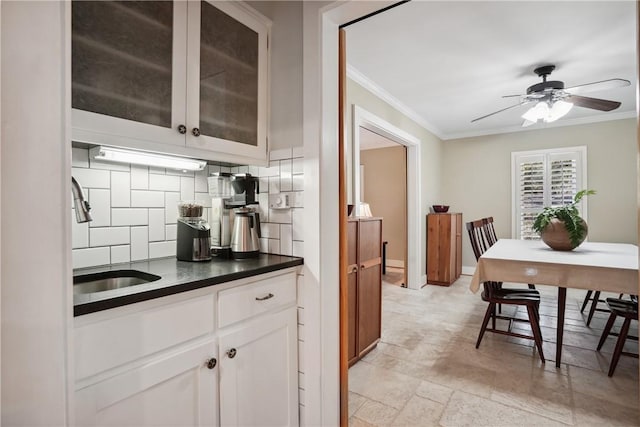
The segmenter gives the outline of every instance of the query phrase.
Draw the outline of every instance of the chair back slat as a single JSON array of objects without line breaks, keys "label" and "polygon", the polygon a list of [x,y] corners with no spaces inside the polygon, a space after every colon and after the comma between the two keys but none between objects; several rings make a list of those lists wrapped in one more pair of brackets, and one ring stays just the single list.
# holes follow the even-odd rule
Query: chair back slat
[{"label": "chair back slat", "polygon": [[484,221],[481,219],[466,223],[466,227],[468,231],[469,236],[472,248],[477,261],[483,253],[491,246],[485,232]]},{"label": "chair back slat", "polygon": [[493,217],[482,218],[486,234],[487,239],[490,246],[492,246],[498,241],[494,226],[494,222]]}]

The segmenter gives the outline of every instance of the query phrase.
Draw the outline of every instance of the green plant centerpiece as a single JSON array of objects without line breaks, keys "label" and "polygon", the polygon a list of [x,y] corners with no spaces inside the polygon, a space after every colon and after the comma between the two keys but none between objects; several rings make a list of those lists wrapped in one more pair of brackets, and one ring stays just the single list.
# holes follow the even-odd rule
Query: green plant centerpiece
[{"label": "green plant centerpiece", "polygon": [[545,207],[542,212],[538,214],[532,227],[534,231],[538,232],[544,242],[553,249],[558,250],[569,251],[574,249],[580,245],[586,238],[588,231],[588,227],[584,219],[580,217],[578,210],[576,206],[585,196],[597,194],[594,190],[588,190],[584,189],[576,193],[572,203],[558,207]]}]

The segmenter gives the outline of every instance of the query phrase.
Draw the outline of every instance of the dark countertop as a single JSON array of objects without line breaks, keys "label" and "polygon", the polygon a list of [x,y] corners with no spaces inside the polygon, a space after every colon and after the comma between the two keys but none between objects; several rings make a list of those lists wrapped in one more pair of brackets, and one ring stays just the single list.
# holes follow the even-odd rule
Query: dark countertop
[{"label": "dark countertop", "polygon": [[152,282],[101,292],[86,294],[74,294],[74,316],[78,316],[156,298],[210,286],[296,266],[303,265],[303,258],[267,254],[262,254],[257,258],[238,260],[232,260],[214,259],[209,262],[191,262],[179,261],[174,257],[79,269],[73,271],[74,276],[98,273],[114,270],[136,270],[161,276],[161,279]]}]

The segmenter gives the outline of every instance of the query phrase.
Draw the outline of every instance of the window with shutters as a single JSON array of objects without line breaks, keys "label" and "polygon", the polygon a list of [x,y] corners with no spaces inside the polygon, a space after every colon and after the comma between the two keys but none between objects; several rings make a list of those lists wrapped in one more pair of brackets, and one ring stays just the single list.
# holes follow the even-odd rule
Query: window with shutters
[{"label": "window with shutters", "polygon": [[[536,216],[546,206],[556,207],[571,203],[575,194],[580,190],[586,188],[586,146],[559,149],[517,152],[512,152],[512,210],[513,214],[512,223],[512,237],[519,239],[539,239],[539,235],[531,229]],[[586,219],[586,200],[577,205],[582,217]]]}]

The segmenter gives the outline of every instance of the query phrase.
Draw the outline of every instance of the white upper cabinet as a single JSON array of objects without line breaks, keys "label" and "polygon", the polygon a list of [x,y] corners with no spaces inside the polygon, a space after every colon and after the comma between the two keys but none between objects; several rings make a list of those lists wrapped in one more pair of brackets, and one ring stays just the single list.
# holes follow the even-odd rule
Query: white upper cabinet
[{"label": "white upper cabinet", "polygon": [[267,161],[268,54],[267,45],[270,23],[267,19],[242,3],[200,1],[152,2],[92,2],[76,1],[72,8],[72,124],[74,141],[121,146],[214,160],[235,161]]}]

